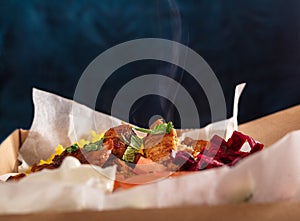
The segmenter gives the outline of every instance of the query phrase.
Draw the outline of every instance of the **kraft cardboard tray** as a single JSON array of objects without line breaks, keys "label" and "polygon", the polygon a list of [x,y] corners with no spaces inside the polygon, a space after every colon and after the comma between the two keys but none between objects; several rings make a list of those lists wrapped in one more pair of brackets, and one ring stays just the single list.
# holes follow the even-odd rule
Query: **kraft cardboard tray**
[{"label": "kraft cardboard tray", "polygon": [[[0,220],[31,220],[35,221],[66,220],[70,220],[74,221],[81,220],[120,220],[124,221],[143,220],[154,220],[158,221],[167,220],[231,220],[229,221],[240,220],[246,221],[249,220],[271,221],[282,220],[300,220],[300,202],[276,202],[278,203],[258,204],[248,203],[228,205],[212,206],[203,205],[201,206],[183,206],[179,208],[153,209],[127,209],[112,211],[90,211],[68,212],[48,212],[20,215],[0,215]],[[239,130],[262,142],[267,146],[272,144],[289,132],[295,130],[300,129],[300,105],[296,106],[244,124],[239,126]],[[0,145],[0,174],[15,172],[18,164],[17,159],[19,148],[26,138],[28,131],[17,129]]]}]

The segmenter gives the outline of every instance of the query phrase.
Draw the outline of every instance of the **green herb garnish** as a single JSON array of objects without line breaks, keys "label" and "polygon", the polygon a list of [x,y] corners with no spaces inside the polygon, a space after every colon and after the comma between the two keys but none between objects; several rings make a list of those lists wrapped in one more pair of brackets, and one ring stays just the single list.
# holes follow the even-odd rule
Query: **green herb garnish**
[{"label": "green herb garnish", "polygon": [[78,148],[79,150],[79,146],[76,144],[74,144],[66,148],[67,152],[70,153],[75,152]]},{"label": "green herb garnish", "polygon": [[138,152],[139,150],[133,147],[129,146],[128,146],[122,157],[122,161],[123,159],[124,161],[133,163],[135,158],[135,156]]},{"label": "green herb garnish", "polygon": [[170,120],[167,124],[166,131],[167,134],[169,134],[172,130],[174,127],[172,122]]},{"label": "green herb garnish", "polygon": [[122,137],[122,141],[129,146],[130,146],[134,148],[139,149],[143,143],[143,139],[138,137],[137,135],[131,135],[130,141],[130,143],[122,133],[121,135]]},{"label": "green herb garnish", "polygon": [[122,138],[123,140],[128,146],[122,157],[123,160],[127,162],[134,162],[135,156],[139,151],[143,143],[143,139],[135,135],[131,135],[130,142],[126,139],[124,135],[122,133]]},{"label": "green herb garnish", "polygon": [[104,138],[100,139],[100,140],[93,143],[88,144],[84,145],[83,149],[88,152],[91,151],[95,151],[100,150],[103,144]]},{"label": "green herb garnish", "polygon": [[166,134],[171,133],[169,132],[173,129],[173,125],[171,121],[170,122],[156,125],[152,130],[151,134]]},{"label": "green herb garnish", "polygon": [[133,135],[132,134],[131,139],[129,146],[133,147],[137,149],[141,149],[139,148],[141,147],[143,143],[143,139],[138,137],[139,136]]},{"label": "green herb garnish", "polygon": [[147,129],[138,127],[134,127],[135,130],[145,133],[149,133],[149,134],[153,131],[151,129]]},{"label": "green herb garnish", "polygon": [[151,129],[147,129],[135,127],[134,129],[138,131],[150,134],[155,134],[153,135],[160,134],[169,134],[174,127],[173,128],[173,123],[170,121],[171,122],[159,124],[153,127],[155,128]]},{"label": "green herb garnish", "polygon": [[130,143],[126,138],[124,135],[125,134],[121,134],[122,139],[121,139],[125,144],[130,145]]}]

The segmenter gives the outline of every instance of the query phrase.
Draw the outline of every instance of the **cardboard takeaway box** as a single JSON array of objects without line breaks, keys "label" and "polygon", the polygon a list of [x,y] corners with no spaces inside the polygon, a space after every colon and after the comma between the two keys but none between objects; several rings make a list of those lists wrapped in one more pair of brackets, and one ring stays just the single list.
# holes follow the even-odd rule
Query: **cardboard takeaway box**
[{"label": "cardboard takeaway box", "polygon": [[[158,221],[167,220],[228,220],[232,221],[237,220],[258,220],[262,221],[269,220],[275,221],[276,220],[300,220],[300,202],[275,202],[277,203],[259,204],[247,203],[230,205],[210,206],[205,205],[199,206],[183,206],[179,208],[153,209],[126,209],[114,211],[90,211],[68,212],[48,212],[20,215],[0,215],[0,220],[30,220],[37,221],[60,220],[62,219],[75,221],[80,220],[120,220],[124,221],[129,220],[154,220]],[[239,130],[249,135],[268,146],[272,144],[289,132],[295,130],[300,129],[300,105],[293,107],[250,122],[239,126]],[[17,129],[0,145],[0,174],[15,172],[18,164],[17,159],[18,152],[20,147],[27,135],[27,131]]]}]

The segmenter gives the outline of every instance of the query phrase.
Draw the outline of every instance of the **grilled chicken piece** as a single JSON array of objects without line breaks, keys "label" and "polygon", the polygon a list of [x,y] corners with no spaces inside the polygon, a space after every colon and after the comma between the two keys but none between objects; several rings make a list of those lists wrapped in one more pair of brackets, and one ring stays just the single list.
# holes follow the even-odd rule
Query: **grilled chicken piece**
[{"label": "grilled chicken piece", "polygon": [[65,158],[68,156],[72,156],[76,158],[83,164],[87,164],[88,162],[83,154],[81,149],[77,149],[77,150],[71,153],[70,153],[66,150],[61,154],[60,155],[56,155],[50,164],[41,164],[43,165],[33,164],[33,165],[31,169],[31,172],[35,172],[40,171],[44,169],[54,169],[60,167],[60,166]]},{"label": "grilled chicken piece", "polygon": [[176,149],[177,143],[177,135],[175,129],[173,129],[167,134],[151,134],[147,135],[144,139],[144,151],[146,158],[148,158],[155,162],[162,162],[168,160],[170,156],[171,151]]},{"label": "grilled chicken piece", "polygon": [[[118,168],[118,171],[127,174],[126,177],[133,173],[131,168],[124,162],[118,159],[122,159],[123,155],[129,145],[124,142],[124,139],[130,142],[131,136],[135,134],[131,127],[128,125],[122,125],[109,129],[105,134],[105,139],[103,143],[103,147],[99,150],[91,151],[87,151],[83,148],[80,148],[70,153],[66,150],[61,154],[55,156],[51,163],[42,165],[34,164],[31,169],[31,172],[36,172],[40,171],[44,169],[55,169],[59,167],[67,156],[71,156],[76,158],[83,164],[91,164],[96,165],[101,167],[106,165],[112,165],[116,164]],[[18,175],[8,178],[11,180],[18,180],[24,176],[22,175]],[[108,160],[110,156],[114,156],[119,160]],[[137,162],[141,154],[137,154],[135,160]]]},{"label": "grilled chicken piece", "polygon": [[[54,169],[59,168],[63,161],[67,156],[71,156],[77,158],[80,162],[82,164],[91,164],[96,165],[102,167],[107,160],[109,156],[111,151],[110,151],[106,148],[104,147],[99,150],[93,151],[86,151],[83,149],[78,149],[70,154],[66,149],[61,155],[56,155],[50,164],[41,164],[43,165],[33,164],[33,165],[31,169],[31,172],[36,172],[40,171],[44,169]],[[9,181],[11,180],[16,181],[20,179],[26,175],[24,174],[20,174],[13,176],[9,177]]]},{"label": "grilled chicken piece", "polygon": [[125,140],[130,142],[131,136],[135,134],[131,127],[128,125],[122,125],[112,128],[110,128],[104,135],[105,139],[104,140],[104,144],[110,151],[111,149],[111,153],[117,157],[117,158],[122,159],[123,156],[128,146],[129,145],[125,143]]},{"label": "grilled chicken piece", "polygon": [[101,167],[105,163],[109,156],[111,151],[104,147],[103,146],[100,150],[92,151],[87,151],[83,149],[80,148],[75,151],[71,153],[70,153],[66,150],[61,154],[60,155],[56,155],[50,164],[44,164],[40,165],[34,164],[32,167],[31,172],[35,172],[39,171],[43,169],[54,169],[60,167],[63,161],[67,156],[71,156],[77,158],[80,162],[82,164],[91,164],[96,165]]},{"label": "grilled chicken piece", "polygon": [[110,139],[118,138],[122,138],[122,134],[127,140],[130,140],[131,135],[133,135],[135,134],[131,127],[128,125],[121,125],[119,126],[118,126],[111,128],[107,131],[106,131],[104,135],[105,139],[105,140]]},{"label": "grilled chicken piece", "polygon": [[111,166],[116,165],[117,169],[117,180],[122,180],[132,176],[136,174],[130,166],[131,165],[136,165],[132,163],[127,163],[119,158],[112,154],[111,153],[108,159],[103,166],[103,168],[105,168]]},{"label": "grilled chicken piece", "polygon": [[193,148],[193,156],[195,156],[202,152],[204,149],[208,147],[209,143],[209,141],[201,140],[195,140],[189,137],[187,137],[180,143],[184,144]]},{"label": "grilled chicken piece", "polygon": [[104,145],[100,150],[94,151],[83,151],[83,155],[85,156],[86,161],[90,164],[96,165],[100,167],[102,167],[105,163],[109,157],[111,153],[111,150],[108,150]]}]

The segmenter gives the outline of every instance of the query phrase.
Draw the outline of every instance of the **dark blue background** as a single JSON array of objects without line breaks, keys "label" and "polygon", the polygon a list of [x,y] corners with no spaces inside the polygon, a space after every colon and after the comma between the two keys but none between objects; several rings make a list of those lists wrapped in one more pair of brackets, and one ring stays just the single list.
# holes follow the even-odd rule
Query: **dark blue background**
[{"label": "dark blue background", "polygon": [[[300,74],[300,0],[254,0],[250,1],[232,0],[192,0],[188,1],[140,0],[66,0],[62,1],[30,0],[1,0],[0,6],[0,141],[16,128],[29,128],[32,120],[33,112],[31,97],[32,86],[72,98],[78,79],[87,65],[98,55],[105,50],[117,44],[133,39],[149,37],[164,38],[178,41],[188,46],[204,57],[216,74],[223,88],[228,108],[228,117],[233,113],[231,108],[234,85],[240,82],[247,82],[248,86],[241,99],[239,121],[244,122],[300,103],[299,86]],[[128,73],[128,79],[133,77],[132,73],[154,73],[162,70],[174,72],[174,77],[184,85],[192,95],[199,107],[202,124],[208,123],[210,118],[205,96],[198,85],[194,85],[190,78],[181,70],[175,68],[168,64],[152,62],[138,62],[116,71]],[[154,108],[155,102],[159,107],[160,101],[155,97],[147,97],[141,99],[132,109],[132,122],[147,122],[151,114],[161,114],[159,108]],[[127,80],[119,78],[116,72],[102,91],[106,98],[103,102],[98,102],[98,109],[105,112],[110,112],[110,104],[116,92]],[[167,118],[177,118],[177,112],[171,108],[172,112]]]}]

